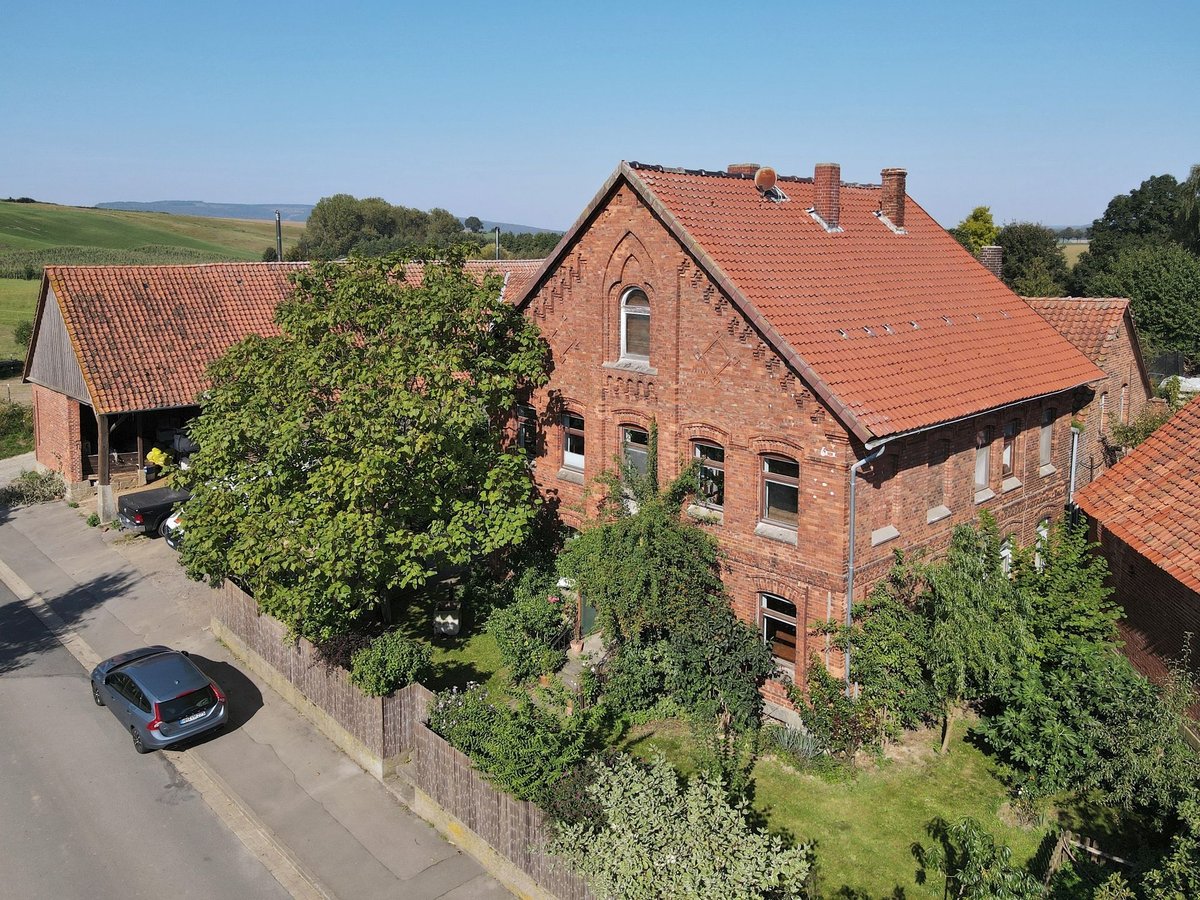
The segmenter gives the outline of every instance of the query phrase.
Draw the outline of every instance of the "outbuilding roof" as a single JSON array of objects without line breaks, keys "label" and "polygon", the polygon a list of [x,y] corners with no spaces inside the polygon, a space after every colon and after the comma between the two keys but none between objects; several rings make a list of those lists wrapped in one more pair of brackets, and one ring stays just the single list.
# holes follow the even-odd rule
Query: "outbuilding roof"
[{"label": "outbuilding roof", "polygon": [[1199,397],[1190,402],[1124,458],[1077,493],[1076,502],[1092,518],[1134,550],[1194,591],[1200,591],[1200,401]]},{"label": "outbuilding roof", "polygon": [[[66,332],[95,411],[108,414],[194,405],[200,393],[208,387],[206,368],[232,345],[251,334],[270,336],[279,333],[274,321],[275,307],[294,289],[289,277],[306,263],[225,263],[198,265],[130,266],[47,266],[25,376],[29,377],[46,304],[57,301]],[[505,276],[505,296],[522,288],[526,279],[539,267],[541,260],[470,260],[464,266],[479,278],[492,271]],[[414,264],[405,268],[409,282],[419,283],[422,266]]]},{"label": "outbuilding roof", "polygon": [[1026,302],[1082,352],[1100,365],[1110,345],[1117,340],[1120,327],[1130,305],[1130,300],[1123,298],[1041,297],[1025,297]]},{"label": "outbuilding roof", "polygon": [[840,184],[840,227],[830,230],[811,213],[817,201],[813,178],[780,177],[776,183],[784,200],[758,190],[752,176],[622,163],[528,287],[525,301],[620,184],[629,184],[771,345],[841,416],[850,429],[865,442],[959,419],[1024,400],[1065,391],[1104,377],[1104,373],[957,243],[932,217],[907,197],[902,229],[881,216],[881,185]]}]

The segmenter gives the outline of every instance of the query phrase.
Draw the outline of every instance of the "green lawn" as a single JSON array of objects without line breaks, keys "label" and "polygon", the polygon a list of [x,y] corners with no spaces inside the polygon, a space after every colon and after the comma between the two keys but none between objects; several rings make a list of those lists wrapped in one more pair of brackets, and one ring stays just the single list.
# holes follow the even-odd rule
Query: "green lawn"
[{"label": "green lawn", "polygon": [[[960,722],[948,757],[936,755],[937,735],[930,731],[911,736],[889,759],[867,764],[849,780],[836,780],[800,773],[768,755],[755,765],[756,805],[773,830],[786,832],[798,841],[815,840],[821,887],[825,896],[834,896],[844,886],[873,898],[892,897],[898,886],[906,898],[939,898],[940,884],[918,885],[911,847],[914,841],[930,842],[924,830],[927,822],[938,815],[950,821],[967,815],[976,818],[1013,850],[1014,859],[1025,862],[1035,855],[1047,829],[1018,827],[1001,820],[1008,794],[988,757],[964,740],[966,725]],[[644,758],[658,748],[685,774],[694,768],[688,728],[679,722],[668,722],[637,729],[626,739],[625,748]]]},{"label": "green lawn", "polygon": [[439,638],[433,642],[433,674],[425,682],[426,686],[436,691],[455,686],[462,688],[472,682],[485,684],[491,692],[502,688],[506,680],[502,672],[502,664],[499,650],[494,639],[486,633],[478,632],[453,638]]},{"label": "green lawn", "polygon": [[33,425],[32,408],[0,399],[0,460],[33,450]]},{"label": "green lawn", "polygon": [[25,319],[32,320],[40,284],[40,280],[0,279],[0,359],[24,358],[24,348],[18,348],[13,338],[13,329],[18,322]]}]

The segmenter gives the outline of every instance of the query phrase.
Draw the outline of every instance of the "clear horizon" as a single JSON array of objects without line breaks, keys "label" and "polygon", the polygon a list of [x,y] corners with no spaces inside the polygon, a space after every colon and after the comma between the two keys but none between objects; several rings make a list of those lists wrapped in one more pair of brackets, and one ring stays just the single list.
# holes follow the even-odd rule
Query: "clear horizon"
[{"label": "clear horizon", "polygon": [[9,127],[0,148],[0,194],[82,206],[114,201],[201,200],[214,203],[309,203],[340,192],[497,221],[559,229],[568,227],[621,159],[712,170],[745,160],[773,166],[783,174],[810,175],[815,161],[839,161],[846,182],[878,182],[883,167],[905,166],[911,196],[944,225],[953,225],[977,205],[990,206],[997,223],[1027,219],[1057,226],[1090,224],[1112,197],[1159,173],[1183,178],[1200,157],[1200,124],[1189,89],[1200,81],[1200,4],[1026,3],[968,7],[938,1],[905,7],[873,1],[846,6],[769,4],[747,13],[693,3],[581,5],[464,3],[433,8],[365,2],[341,10],[310,3],[174,7],[136,3],[107,7],[73,2],[13,7],[5,12],[12,39],[0,61],[0,111]]}]

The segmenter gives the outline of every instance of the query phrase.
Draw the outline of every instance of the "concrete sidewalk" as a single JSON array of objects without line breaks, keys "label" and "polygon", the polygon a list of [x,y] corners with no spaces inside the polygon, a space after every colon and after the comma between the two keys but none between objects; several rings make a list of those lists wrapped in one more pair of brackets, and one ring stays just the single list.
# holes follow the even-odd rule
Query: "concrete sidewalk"
[{"label": "concrete sidewalk", "polygon": [[[34,591],[41,595],[57,618],[102,658],[137,645],[160,643],[191,651],[230,694],[234,726],[220,736],[181,752],[178,768],[197,767],[234,806],[244,811],[321,896],[348,898],[497,898],[511,896],[473,858],[452,845],[400,803],[383,785],[352,763],[289,704],[244,670],[210,632],[209,588],[188,580],[164,542],[88,528],[77,510],[57,503],[0,512],[0,558]],[[140,762],[131,748],[129,765]]]},{"label": "concrete sidewalk", "polygon": [[0,460],[0,486],[6,485],[23,471],[31,470],[37,470],[41,468],[37,463],[33,451]]}]

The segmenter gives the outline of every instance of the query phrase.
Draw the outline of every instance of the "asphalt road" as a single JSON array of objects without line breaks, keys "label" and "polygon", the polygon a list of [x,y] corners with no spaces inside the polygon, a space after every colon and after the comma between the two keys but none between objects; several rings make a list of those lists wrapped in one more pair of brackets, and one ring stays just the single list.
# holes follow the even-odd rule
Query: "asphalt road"
[{"label": "asphalt road", "polygon": [[0,583],[0,896],[14,900],[173,898],[287,898],[287,893],[158,753],[139,756],[112,713],[92,702],[86,672],[29,610]]}]

